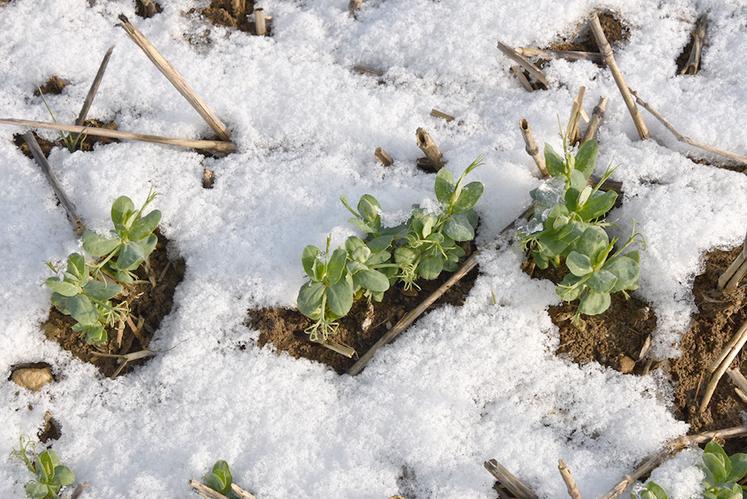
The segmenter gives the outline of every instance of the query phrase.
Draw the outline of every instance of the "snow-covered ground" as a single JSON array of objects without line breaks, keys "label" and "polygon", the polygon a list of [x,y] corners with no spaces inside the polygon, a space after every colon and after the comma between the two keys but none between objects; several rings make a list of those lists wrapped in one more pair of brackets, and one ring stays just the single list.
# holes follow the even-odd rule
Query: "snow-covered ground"
[{"label": "snow-covered ground", "polygon": [[[231,127],[240,152],[219,160],[178,149],[132,142],[107,145],[89,153],[54,150],[49,161],[90,227],[106,228],[111,201],[122,193],[142,202],[151,184],[160,192],[155,204],[163,213],[162,229],[188,264],[172,313],[164,320],[151,348],[167,351],[127,376],[110,381],[45,338],[39,327],[50,307],[45,260],[62,258],[79,246],[37,166],[10,142],[15,129],[0,128],[0,276],[0,373],[15,363],[46,360],[61,378],[36,395],[0,382],[0,452],[7,455],[20,434],[34,434],[47,409],[62,423],[62,437],[54,447],[81,480],[93,484],[86,497],[188,497],[187,478],[199,478],[217,458],[230,462],[237,481],[263,498],[382,498],[406,489],[418,497],[496,497],[482,461],[494,457],[546,497],[562,497],[565,490],[555,466],[561,456],[573,470],[584,497],[598,497],[647,454],[688,428],[669,412],[671,387],[664,375],[626,376],[595,364],[582,367],[553,355],[559,336],[544,309],[558,300],[550,283],[531,279],[521,272],[518,248],[494,251],[497,232],[522,212],[537,181],[518,132],[518,119],[527,117],[540,140],[559,145],[557,119],[565,120],[579,84],[587,86],[587,109],[603,94],[611,98],[601,133],[601,166],[619,164],[615,178],[625,181],[625,206],[612,214],[623,233],[636,221],[649,246],[643,257],[640,295],[654,304],[659,320],[655,343],[657,356],[677,356],[677,342],[694,310],[690,287],[704,250],[737,244],[747,224],[747,176],[693,163],[681,153],[689,151],[644,113],[653,134],[671,148],[640,141],[608,71],[587,62],[555,61],[546,68],[552,89],[527,94],[507,72],[508,62],[495,47],[497,38],[513,46],[543,46],[578,23],[594,6],[615,9],[631,24],[630,42],[615,55],[630,85],[682,130],[706,143],[747,154],[747,4],[742,0],[604,1],[392,0],[367,0],[356,21],[347,16],[347,0],[267,0],[263,6],[274,18],[274,38],[259,38],[213,26],[186,11],[208,0],[161,0],[164,12],[147,21],[136,17],[128,0],[15,0],[0,9],[0,116],[46,120],[46,110],[31,91],[54,73],[72,81],[61,95],[47,98],[61,120],[72,122],[107,47],[117,45],[90,116],[116,120],[121,129],[173,136],[202,137],[209,129],[115,23],[119,12],[129,16]],[[359,377],[338,376],[324,366],[252,346],[259,333],[243,326],[248,307],[293,304],[302,278],[299,256],[305,244],[321,244],[329,231],[341,238],[352,231],[338,197],[373,193],[393,218],[432,195],[433,176],[416,170],[415,128],[426,125],[457,172],[482,152],[487,164],[473,174],[487,188],[478,208],[482,218],[480,278],[462,308],[438,308],[380,353]],[[675,77],[675,64],[698,13],[710,15],[709,44],[698,77]],[[677,499],[697,496],[699,451],[689,451],[653,475]],[[0,497],[20,497],[27,474],[19,463],[0,458]],[[385,86],[349,70],[356,63],[386,68]],[[398,161],[385,172],[372,157],[375,146],[385,147]],[[203,165],[214,169],[218,179],[212,191],[199,186]],[[457,116],[463,123],[447,124],[428,115],[433,106]],[[210,42],[195,47],[186,41],[208,29]],[[410,483],[397,483],[406,466]]]}]

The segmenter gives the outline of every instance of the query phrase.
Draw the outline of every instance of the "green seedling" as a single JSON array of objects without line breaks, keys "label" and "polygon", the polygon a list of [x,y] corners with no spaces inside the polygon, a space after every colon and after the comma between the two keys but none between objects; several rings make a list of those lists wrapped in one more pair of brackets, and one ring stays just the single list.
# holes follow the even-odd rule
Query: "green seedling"
[{"label": "green seedling", "polygon": [[114,201],[111,210],[111,217],[114,227],[111,233],[113,237],[105,237],[87,229],[83,236],[83,249],[93,257],[102,258],[96,267],[118,282],[129,284],[135,281],[135,271],[144,263],[155,248],[157,243],[157,237],[154,233],[161,218],[161,212],[157,209],[144,214],[146,208],[156,196],[155,192],[151,191],[143,205],[136,210],[133,202],[128,196],[121,196]]},{"label": "green seedling", "polygon": [[574,321],[582,315],[596,315],[605,312],[610,306],[612,293],[622,292],[627,298],[627,292],[638,288],[640,272],[639,251],[627,250],[642,237],[636,231],[616,252],[617,239],[610,239],[606,231],[607,223],[605,217],[615,204],[617,193],[603,191],[602,187],[614,170],[608,169],[596,185],[588,185],[595,166],[598,149],[595,141],[584,142],[575,154],[570,151],[564,137],[562,157],[547,144],[545,151],[546,166],[552,178],[544,185],[532,192],[534,211],[527,230],[522,235],[522,243],[528,250],[530,257],[539,269],[546,269],[551,265],[558,268],[565,267],[569,272],[555,289],[563,301],[579,300],[579,305]]},{"label": "green seedling", "polygon": [[666,491],[660,486],[652,481],[648,481],[645,485],[635,489],[631,495],[631,499],[669,499]]},{"label": "green seedling", "polygon": [[346,239],[345,247],[330,251],[330,239],[324,252],[314,246],[307,246],[303,251],[302,262],[307,278],[298,295],[298,308],[305,315],[316,322],[306,330],[312,341],[327,340],[336,330],[338,320],[347,314],[355,301],[363,298],[379,302],[394,283],[401,282],[406,291],[417,286],[417,279],[436,279],[444,271],[455,271],[466,253],[460,244],[474,239],[478,216],[473,209],[483,193],[483,185],[479,182],[464,183],[466,176],[482,163],[480,158],[468,166],[455,182],[452,172],[444,168],[435,177],[435,194],[442,208],[436,214],[415,206],[406,224],[385,228],[382,223],[380,202],[369,194],[362,196],[354,210],[345,197],[341,197],[342,204],[353,216],[349,221],[364,233],[364,238],[353,236]]},{"label": "green seedling", "polygon": [[29,472],[33,475],[34,479],[26,483],[24,487],[27,497],[35,499],[57,499],[64,488],[71,485],[75,482],[75,474],[66,466],[61,464],[59,457],[52,449],[46,450],[37,454],[34,444],[28,439],[21,437],[19,449],[12,451],[11,456],[23,462]]},{"label": "green seedling", "polygon": [[703,467],[706,475],[703,499],[743,499],[743,493],[747,492],[747,488],[738,483],[747,475],[747,454],[739,453],[728,456],[722,447],[713,439],[706,445],[703,455]]},{"label": "green seedling", "polygon": [[352,277],[347,268],[348,253],[345,249],[339,248],[330,253],[331,237],[328,237],[325,253],[321,251],[318,247],[311,245],[305,247],[302,256],[302,264],[308,278],[301,288],[297,298],[298,308],[305,315],[316,322],[306,330],[312,341],[325,341],[336,332],[338,319],[346,315],[352,306],[355,289]]},{"label": "green seedling", "polygon": [[[76,322],[72,330],[84,334],[85,341],[90,344],[99,345],[108,342],[107,328],[122,328],[129,317],[130,312],[127,300],[114,304],[111,300],[121,294],[126,294],[127,288],[136,282],[136,272],[141,265],[147,265],[147,259],[156,247],[157,241],[155,230],[160,220],[160,211],[155,210],[143,215],[145,209],[157,194],[151,191],[142,207],[136,210],[131,199],[125,196],[118,197],[112,205],[111,216],[114,226],[111,237],[105,237],[91,231],[86,231],[83,236],[83,249],[95,259],[89,263],[81,254],[73,253],[67,258],[67,267],[62,275],[47,279],[46,284],[52,292],[52,303],[61,313],[71,316]],[[59,274],[59,269],[50,264],[52,271]]]},{"label": "green seedling", "polygon": [[[59,131],[60,139],[70,153],[77,151],[80,147],[86,135],[83,133],[79,134],[67,133],[63,131]],[[41,98],[46,109],[54,123],[58,123],[55,115],[45,98],[41,87],[37,87]]]},{"label": "green seedling", "polygon": [[223,460],[218,460],[213,466],[210,472],[205,475],[203,479],[203,482],[206,486],[215,491],[230,499],[239,499],[237,495],[233,492],[232,487],[233,480],[230,468],[227,462]]}]

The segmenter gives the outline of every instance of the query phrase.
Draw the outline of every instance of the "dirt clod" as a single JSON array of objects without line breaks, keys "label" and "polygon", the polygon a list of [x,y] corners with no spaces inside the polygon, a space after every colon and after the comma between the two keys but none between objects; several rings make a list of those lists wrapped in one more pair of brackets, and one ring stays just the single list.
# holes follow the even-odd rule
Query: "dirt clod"
[{"label": "dirt clod", "polygon": [[38,391],[48,384],[54,382],[54,377],[50,365],[42,361],[37,363],[29,363],[16,365],[11,368],[11,374],[9,379],[18,385],[32,391]]},{"label": "dirt clod", "polygon": [[150,18],[163,11],[160,4],[153,0],[135,0],[136,9],[135,14],[143,18]]},{"label": "dirt clod", "polygon": [[52,440],[58,440],[61,436],[61,425],[52,415],[50,411],[45,411],[43,424],[38,433],[37,436],[42,443],[46,443]]},{"label": "dirt clod", "polygon": [[43,84],[39,86],[35,89],[33,93],[35,96],[46,95],[57,95],[61,94],[66,85],[70,82],[56,75],[53,75]]},{"label": "dirt clod", "polygon": [[202,187],[206,189],[211,189],[214,187],[215,179],[215,174],[213,170],[206,167],[203,169],[202,180]]},{"label": "dirt clod", "polygon": [[[100,137],[84,134],[82,139],[76,145],[76,150],[87,152],[93,151],[95,145],[99,144],[103,145],[120,142],[115,138]],[[59,134],[53,142],[42,137],[35,132],[32,132],[40,147],[44,156],[48,158],[52,149],[56,147],[67,148],[67,145]],[[111,130],[117,130],[118,126],[116,122],[112,121],[105,121],[94,119],[89,119],[84,121],[84,126],[110,129]],[[23,138],[23,134],[13,134],[13,143],[20,149],[26,157],[33,158],[29,149]],[[74,137],[77,135],[68,133],[68,136]]]},{"label": "dirt clod", "polygon": [[[382,336],[386,333],[390,326],[411,310],[449,278],[450,274],[444,273],[438,280],[417,282],[423,288],[414,294],[406,293],[398,286],[386,293],[382,302],[374,304],[371,311],[365,299],[355,304],[348,315],[341,319],[335,341],[345,344],[354,348],[359,355],[365,352]],[[247,325],[260,331],[258,345],[262,347],[270,343],[278,350],[286,352],[296,358],[302,357],[326,364],[341,374],[356,362],[357,358],[349,359],[315,343],[310,342],[304,330],[312,325],[312,321],[296,310],[284,308],[265,308],[249,311]],[[478,269],[474,269],[449,290],[437,301],[435,305],[446,304],[460,306],[471,289],[478,274]],[[365,329],[360,326],[365,323],[372,324]]]},{"label": "dirt clod", "polygon": [[[200,11],[203,16],[209,20],[212,24],[236,29],[253,34],[257,34],[257,32],[254,21],[250,19],[250,15],[254,10],[254,2],[251,0],[212,0],[209,6]],[[271,35],[272,27],[272,22],[269,18],[266,22],[266,35]]]},{"label": "dirt clod", "polygon": [[[109,341],[107,345],[97,348],[84,342],[81,335],[72,331],[74,320],[51,307],[48,319],[41,326],[47,338],[55,341],[78,358],[94,365],[106,376],[112,376],[119,367],[118,359],[98,356],[97,352],[122,355],[147,349],[153,334],[157,331],[163,317],[169,314],[172,308],[174,290],[184,277],[185,261],[179,257],[169,260],[167,252],[167,239],[158,232],[158,243],[155,250],[149,257],[151,272],[157,279],[157,285],[153,288],[148,281],[149,275],[143,265],[137,272],[138,279],[146,282],[132,286],[130,306],[131,316],[136,323],[140,317],[144,320],[144,328],[134,335],[129,326],[125,328],[121,345],[117,345],[117,331],[109,331]],[[147,358],[130,363],[121,373],[131,370],[132,364],[146,362]]]}]

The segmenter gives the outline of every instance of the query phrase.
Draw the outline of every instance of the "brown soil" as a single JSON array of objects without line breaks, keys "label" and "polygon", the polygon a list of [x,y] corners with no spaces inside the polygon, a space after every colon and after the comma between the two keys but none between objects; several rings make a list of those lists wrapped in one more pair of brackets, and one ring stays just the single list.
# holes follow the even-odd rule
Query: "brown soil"
[{"label": "brown soil", "polygon": [[[117,344],[117,331],[109,331],[110,342],[105,346],[98,348],[87,344],[83,341],[82,336],[71,329],[75,322],[71,317],[64,315],[52,307],[46,320],[41,326],[47,338],[55,341],[78,358],[94,365],[106,376],[112,376],[119,366],[118,359],[99,356],[94,353],[99,352],[111,354],[125,354],[140,351],[147,348],[153,335],[157,331],[161,321],[172,309],[174,290],[184,277],[185,263],[181,257],[170,260],[167,254],[167,239],[158,232],[158,245],[149,260],[153,275],[158,277],[156,287],[152,287],[148,281],[148,273],[143,267],[137,271],[138,278],[147,282],[135,285],[132,290],[130,304],[131,316],[136,323],[140,317],[144,319],[144,326],[136,336],[129,326],[125,328],[121,348]],[[132,362],[121,373],[128,372],[134,363],[144,363],[148,358]]]},{"label": "brown soil", "polygon": [[[594,361],[624,373],[639,372],[645,367],[641,363],[633,364],[639,357],[645,341],[656,328],[657,320],[653,309],[644,301],[632,296],[628,300],[620,293],[612,294],[612,302],[610,307],[605,313],[594,316],[581,316],[580,323],[574,324],[572,318],[578,307],[577,301],[550,306],[548,312],[553,323],[559,328],[560,342],[556,354],[564,356],[582,365]],[[545,270],[536,269],[530,273],[533,277],[548,279],[555,283],[561,282],[564,274],[561,270],[550,267]],[[525,263],[525,270],[529,270]]]},{"label": "brown soil", "polygon": [[[370,310],[366,300],[361,300],[355,304],[349,314],[340,321],[339,328],[335,341],[351,346],[360,354],[366,351],[380,338],[406,313],[415,307],[450,277],[451,273],[443,273],[438,280],[418,282],[422,289],[415,293],[406,293],[398,286],[386,293],[382,303],[374,303]],[[328,349],[310,341],[305,331],[313,322],[295,309],[279,308],[264,308],[249,311],[246,324],[261,331],[258,343],[261,348],[270,342],[277,350],[287,352],[295,358],[302,357],[326,364],[341,374],[354,364],[357,358],[349,359]],[[444,294],[434,305],[447,304],[460,306],[473,286],[479,272],[475,268]],[[364,329],[360,328],[363,323],[372,324]]]},{"label": "brown soil", "polygon": [[[199,12],[214,25],[227,27],[236,29],[253,34],[257,34],[253,21],[249,20],[249,15],[254,11],[254,2],[251,0],[246,0],[245,4],[245,8],[241,8],[241,2],[236,0],[212,0],[209,6]],[[272,23],[269,19],[267,22],[267,36],[270,36],[272,31]]]},{"label": "brown soil", "polygon": [[151,0],[147,1],[139,0],[135,0],[136,10],[136,15],[143,18],[150,18],[159,13],[162,12],[162,8],[160,4]]},{"label": "brown soil", "polygon": [[[120,142],[116,138],[96,137],[88,135],[84,135],[83,139],[79,141],[77,150],[88,152],[92,151],[95,145],[99,144],[103,145]],[[38,143],[45,157],[48,157],[54,147],[68,148],[59,135],[55,141],[48,140],[40,136],[36,132],[32,132]],[[118,129],[118,125],[113,121],[103,121],[95,119],[89,119],[84,121],[84,126],[103,128],[114,130]],[[13,139],[14,144],[20,149],[25,156],[32,158],[30,151],[23,138],[23,134],[14,134]]]},{"label": "brown soil", "polygon": [[[546,49],[592,52],[598,52],[599,50],[586,20],[586,16],[572,31],[570,35],[562,36],[556,41],[550,44]],[[624,23],[614,12],[606,11],[597,13],[604,32],[609,42],[613,47],[621,45],[629,39],[630,32],[628,27]]]},{"label": "brown soil", "polygon": [[42,443],[46,443],[52,440],[58,440],[61,436],[62,425],[55,419],[49,411],[46,411],[44,415],[44,420],[42,425],[37,433],[37,436]]},{"label": "brown soil", "polygon": [[[698,310],[689,329],[682,338],[680,348],[683,356],[670,362],[669,371],[675,384],[675,414],[690,423],[692,432],[705,431],[743,424],[740,413],[747,408],[735,394],[733,384],[726,375],[721,380],[707,410],[699,416],[697,408],[706,385],[705,372],[723,350],[729,341],[747,318],[747,283],[743,282],[740,287],[730,293],[725,293],[717,289],[717,282],[720,275],[737,256],[742,249],[741,245],[729,251],[714,250],[705,255],[705,271],[694,279],[693,293]],[[732,365],[747,374],[747,353],[743,350]]]},{"label": "brown soil", "polygon": [[56,75],[52,75],[46,82],[35,89],[33,93],[35,96],[39,96],[43,93],[45,95],[57,95],[61,94],[63,90],[68,83],[68,81],[63,79]]}]

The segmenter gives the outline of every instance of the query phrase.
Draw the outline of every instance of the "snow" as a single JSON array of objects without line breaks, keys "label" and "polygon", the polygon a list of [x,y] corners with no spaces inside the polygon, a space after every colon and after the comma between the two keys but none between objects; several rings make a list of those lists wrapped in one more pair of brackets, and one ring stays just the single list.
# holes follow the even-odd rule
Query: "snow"
[{"label": "snow", "polygon": [[[619,234],[628,234],[634,223],[646,238],[640,295],[652,303],[660,320],[654,339],[657,356],[677,356],[677,343],[695,309],[690,289],[705,250],[737,244],[747,224],[747,176],[692,163],[683,153],[699,154],[678,143],[645,113],[652,134],[667,146],[640,141],[609,73],[591,63],[556,61],[548,66],[551,91],[527,93],[513,80],[495,43],[542,46],[575,26],[595,5],[614,9],[631,23],[631,40],[615,54],[629,84],[687,134],[720,148],[747,155],[746,6],[742,1],[604,1],[533,2],[397,0],[368,0],[356,21],[346,15],[347,0],[267,1],[264,9],[274,17],[274,37],[262,39],[212,26],[186,11],[207,1],[163,0],[164,12],[146,21],[135,16],[132,2],[121,0],[15,0],[0,9],[0,116],[46,120],[46,111],[31,91],[53,73],[72,81],[61,95],[47,98],[61,121],[75,116],[107,47],[117,44],[90,116],[116,120],[123,130],[197,138],[211,135],[206,125],[115,24],[119,12],[131,18],[230,127],[240,152],[218,160],[192,152],[141,143],[110,144],[87,153],[54,150],[49,163],[91,228],[105,229],[112,200],[123,193],[141,202],[152,184],[160,194],[153,205],[163,212],[162,229],[187,262],[187,272],[152,346],[163,353],[129,375],[111,381],[45,339],[39,327],[49,308],[45,260],[59,260],[79,247],[38,168],[10,142],[14,129],[0,128],[1,212],[0,370],[19,362],[46,360],[61,379],[36,395],[0,383],[0,452],[7,454],[20,434],[34,434],[47,409],[62,423],[62,437],[54,447],[81,480],[91,482],[90,497],[188,497],[187,478],[199,478],[217,458],[227,459],[238,482],[261,497],[385,497],[406,489],[421,497],[496,497],[482,462],[494,457],[547,498],[566,494],[556,469],[559,457],[570,465],[585,497],[597,497],[668,439],[688,431],[670,412],[671,385],[664,375],[626,376],[594,364],[582,367],[553,355],[559,336],[544,309],[558,300],[550,283],[530,279],[519,270],[520,252],[495,236],[528,205],[528,191],[539,184],[517,128],[518,119],[526,116],[540,141],[558,146],[557,120],[565,120],[578,85],[586,85],[588,110],[602,94],[611,98],[600,134],[600,170],[610,162],[620,166],[613,177],[625,183],[624,207],[613,212]],[[481,203],[481,275],[463,308],[437,308],[380,353],[359,377],[340,377],[320,365],[252,345],[259,334],[243,325],[248,307],[293,304],[302,278],[299,256],[305,244],[321,245],[329,232],[341,238],[351,230],[338,196],[375,195],[392,219],[432,196],[433,176],[416,170],[415,128],[426,126],[457,173],[483,152],[486,164],[472,174],[487,187]],[[698,13],[708,10],[712,22],[701,75],[675,78],[675,63]],[[692,497],[701,477],[689,453],[667,463],[652,476],[676,498]],[[18,497],[28,476],[18,463],[0,459],[0,497]],[[386,68],[385,85],[349,70],[354,63]],[[372,156],[381,145],[397,160],[384,172]],[[205,165],[217,173],[215,189],[203,190],[199,178]],[[458,117],[451,125],[427,115],[434,106]],[[186,39],[203,36],[210,42],[194,47]]]}]

